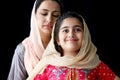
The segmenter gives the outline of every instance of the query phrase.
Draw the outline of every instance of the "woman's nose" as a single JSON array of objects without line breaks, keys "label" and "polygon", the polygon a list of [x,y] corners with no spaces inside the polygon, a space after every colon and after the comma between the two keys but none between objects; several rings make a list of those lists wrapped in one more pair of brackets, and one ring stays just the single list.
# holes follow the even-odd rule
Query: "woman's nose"
[{"label": "woman's nose", "polygon": [[53,22],[52,21],[52,17],[53,16],[49,15],[46,17],[46,21],[49,23]]}]

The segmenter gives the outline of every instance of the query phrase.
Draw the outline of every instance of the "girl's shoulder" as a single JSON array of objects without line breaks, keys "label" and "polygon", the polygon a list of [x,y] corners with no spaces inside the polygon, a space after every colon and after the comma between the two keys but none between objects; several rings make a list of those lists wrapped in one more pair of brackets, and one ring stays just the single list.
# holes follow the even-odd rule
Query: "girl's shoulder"
[{"label": "girl's shoulder", "polygon": [[[89,74],[88,77],[88,78],[92,78],[90,80],[96,77],[96,75],[99,79],[108,80],[114,80],[115,76],[115,74],[108,66],[108,65],[103,62],[100,62],[100,63],[97,67],[92,69]],[[94,74],[94,75],[93,76],[93,74]]]}]

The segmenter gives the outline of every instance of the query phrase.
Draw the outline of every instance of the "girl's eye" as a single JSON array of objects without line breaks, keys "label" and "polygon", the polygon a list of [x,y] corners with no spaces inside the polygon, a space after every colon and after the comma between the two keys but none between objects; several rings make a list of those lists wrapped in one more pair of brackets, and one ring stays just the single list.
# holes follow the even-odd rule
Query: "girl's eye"
[{"label": "girl's eye", "polygon": [[76,29],[77,32],[80,32],[82,30],[80,29]]},{"label": "girl's eye", "polygon": [[63,31],[63,32],[68,33],[70,31],[66,29],[64,30]]},{"label": "girl's eye", "polygon": [[75,29],[75,32],[81,32],[81,30],[82,29],[79,28]]}]

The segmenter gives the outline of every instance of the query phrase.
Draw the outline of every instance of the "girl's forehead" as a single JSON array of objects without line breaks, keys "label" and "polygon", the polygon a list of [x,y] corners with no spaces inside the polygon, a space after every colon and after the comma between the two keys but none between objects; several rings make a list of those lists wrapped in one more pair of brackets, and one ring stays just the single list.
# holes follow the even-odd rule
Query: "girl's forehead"
[{"label": "girl's forehead", "polygon": [[78,18],[74,17],[67,17],[69,18],[65,18],[63,21],[63,23],[71,22],[75,23],[79,23],[80,22]]},{"label": "girl's forehead", "polygon": [[78,25],[82,25],[82,24],[79,20],[79,19],[72,17],[74,18],[67,18],[62,21],[61,26],[62,27],[63,26],[67,26]]}]

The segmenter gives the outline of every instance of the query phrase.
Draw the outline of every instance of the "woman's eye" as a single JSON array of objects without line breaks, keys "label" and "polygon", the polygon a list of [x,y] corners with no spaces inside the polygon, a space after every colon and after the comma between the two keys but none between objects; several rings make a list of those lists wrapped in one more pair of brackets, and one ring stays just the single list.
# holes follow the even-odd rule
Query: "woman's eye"
[{"label": "woman's eye", "polygon": [[59,17],[59,15],[53,15],[53,17]]},{"label": "woman's eye", "polygon": [[46,13],[41,13],[41,15],[46,16],[48,14]]}]

